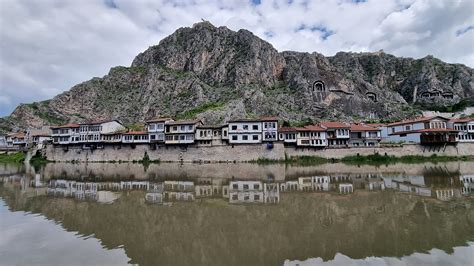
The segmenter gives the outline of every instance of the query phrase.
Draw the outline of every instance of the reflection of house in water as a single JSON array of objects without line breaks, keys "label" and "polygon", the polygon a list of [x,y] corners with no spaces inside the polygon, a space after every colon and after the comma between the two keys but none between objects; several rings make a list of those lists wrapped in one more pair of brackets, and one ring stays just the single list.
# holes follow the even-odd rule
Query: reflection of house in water
[{"label": "reflection of house in water", "polygon": [[222,179],[204,178],[198,178],[197,183],[195,186],[195,190],[196,198],[207,197],[213,197],[222,196]]},{"label": "reflection of house in water", "polygon": [[121,181],[120,184],[121,189],[124,190],[132,190],[136,189],[141,190],[149,190],[149,185],[151,184],[147,181]]},{"label": "reflection of house in water", "polygon": [[283,183],[278,184],[280,185],[280,190],[281,192],[292,191],[298,191],[298,181],[287,181]]},{"label": "reflection of house in water", "polygon": [[264,183],[264,202],[268,204],[269,203],[279,203],[280,199],[280,195],[279,184],[277,183]]},{"label": "reflection of house in water", "polygon": [[108,187],[117,187],[120,185],[116,182],[114,186],[107,184],[102,184],[94,182],[81,182],[66,180],[51,180],[48,187],[47,191],[47,195],[51,196],[60,197],[69,197],[74,198],[78,200],[91,200],[96,201],[102,203],[111,203],[120,197],[120,194],[111,191],[107,191],[103,190],[99,191],[99,188]]},{"label": "reflection of house in water", "polygon": [[263,183],[260,181],[232,181],[229,185],[229,203],[264,203],[264,198]]},{"label": "reflection of house in water", "polygon": [[266,203],[273,204],[279,203],[280,199],[280,183],[264,183],[260,181],[231,181],[228,187],[229,203]]},{"label": "reflection of house in water", "polygon": [[163,194],[164,201],[194,201],[195,197],[195,189],[194,182],[190,181],[164,181],[164,190]]},{"label": "reflection of house in water", "polygon": [[440,200],[445,201],[453,199],[455,196],[456,190],[452,188],[448,188],[446,189],[438,189],[434,190],[435,194],[435,197]]},{"label": "reflection of house in water", "polygon": [[314,176],[310,177],[302,177],[298,178],[298,189],[301,191],[329,191],[330,178],[327,176]]},{"label": "reflection of house in water", "polygon": [[471,194],[474,194],[474,175],[461,175],[460,178],[459,178],[462,185],[461,190],[462,195],[466,195],[467,196]]},{"label": "reflection of house in water", "polygon": [[339,193],[342,194],[349,194],[354,192],[354,188],[353,184],[349,183],[341,183],[339,184],[338,185]]}]

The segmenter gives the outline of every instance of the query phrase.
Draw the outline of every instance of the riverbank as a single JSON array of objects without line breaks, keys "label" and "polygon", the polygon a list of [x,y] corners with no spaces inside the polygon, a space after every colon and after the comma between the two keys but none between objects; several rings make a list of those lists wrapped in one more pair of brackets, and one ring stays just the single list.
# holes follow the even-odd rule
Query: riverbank
[{"label": "riverbank", "polygon": [[262,163],[281,162],[305,164],[323,163],[328,161],[365,162],[382,162],[399,161],[403,162],[432,161],[468,160],[474,156],[474,143],[459,143],[454,146],[431,148],[415,144],[406,144],[395,147],[359,147],[336,149],[321,149],[286,147],[281,143],[275,143],[270,150],[266,144],[209,146],[205,147],[191,146],[186,147],[178,146],[151,146],[147,144],[131,146],[125,145],[111,145],[105,146],[101,149],[91,150],[82,149],[81,146],[75,146],[61,147],[48,144],[42,153],[48,160],[58,162],[169,162],[193,162],[202,163],[237,162],[251,162]]}]

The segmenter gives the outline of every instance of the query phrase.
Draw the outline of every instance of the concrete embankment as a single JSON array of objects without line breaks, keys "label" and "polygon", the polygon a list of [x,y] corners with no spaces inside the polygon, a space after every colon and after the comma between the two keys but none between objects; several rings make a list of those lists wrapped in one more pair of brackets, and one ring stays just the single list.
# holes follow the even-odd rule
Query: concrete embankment
[{"label": "concrete embankment", "polygon": [[397,147],[348,148],[342,149],[318,149],[306,148],[284,147],[282,143],[276,143],[271,150],[265,144],[203,147],[190,146],[186,148],[175,146],[157,146],[154,150],[150,145],[146,144],[132,146],[124,145],[108,145],[101,149],[89,150],[84,150],[79,146],[71,146],[67,148],[59,146],[47,145],[44,151],[44,155],[50,160],[61,162],[69,161],[90,162],[123,161],[140,161],[147,154],[150,160],[156,160],[174,162],[195,162],[199,161],[220,162],[234,161],[239,162],[250,161],[259,159],[282,160],[290,156],[316,156],[331,159],[340,159],[347,156],[358,155],[364,156],[378,153],[382,155],[386,155],[399,157],[410,155],[430,156],[434,154],[445,156],[474,156],[474,143],[460,143],[455,146],[449,146],[432,149],[415,144],[407,144]]}]

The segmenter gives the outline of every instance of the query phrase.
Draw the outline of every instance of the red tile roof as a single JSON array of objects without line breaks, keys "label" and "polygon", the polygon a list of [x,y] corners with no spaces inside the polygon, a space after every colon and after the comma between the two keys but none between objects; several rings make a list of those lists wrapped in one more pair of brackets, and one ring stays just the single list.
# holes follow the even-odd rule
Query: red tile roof
[{"label": "red tile roof", "polygon": [[145,131],[129,131],[131,132],[126,132],[122,134],[124,135],[146,135],[149,133]]},{"label": "red tile roof", "polygon": [[199,123],[202,121],[200,120],[180,120],[176,121],[169,121],[168,120],[167,125],[186,125]]},{"label": "red tile roof", "polygon": [[304,128],[310,131],[326,131],[326,129],[318,125],[307,125],[309,126],[305,126]]},{"label": "red tile roof", "polygon": [[282,127],[277,130],[280,132],[294,132],[298,131],[298,128],[294,127]]},{"label": "red tile roof", "polygon": [[350,128],[350,125],[346,123],[338,122],[323,122],[319,124],[321,125],[321,126],[326,128],[329,129],[349,128]]},{"label": "red tile roof", "polygon": [[122,124],[121,122],[115,119],[110,119],[112,120],[105,120],[89,121],[84,123],[80,123],[80,125],[95,125],[104,123],[113,122],[115,121],[116,122],[120,124]]},{"label": "red tile roof", "polygon": [[474,118],[456,118],[454,119],[450,119],[450,122],[457,123],[465,123],[469,122],[474,121]]},{"label": "red tile roof", "polygon": [[74,123],[71,123],[67,124],[58,126],[54,126],[50,127],[53,129],[60,128],[77,128],[81,125]]},{"label": "red tile roof", "polygon": [[154,118],[146,121],[146,123],[160,122],[164,122],[174,120],[170,118],[166,118],[160,117],[158,118]]},{"label": "red tile roof", "polygon": [[432,116],[428,117],[421,117],[413,119],[405,120],[388,124],[388,126],[395,126],[400,125],[417,123],[430,121],[434,119],[440,119],[448,121],[447,120],[449,119],[439,116]]},{"label": "red tile roof", "polygon": [[379,129],[375,127],[373,127],[363,124],[351,124],[350,126],[350,130],[353,131],[379,131]]}]

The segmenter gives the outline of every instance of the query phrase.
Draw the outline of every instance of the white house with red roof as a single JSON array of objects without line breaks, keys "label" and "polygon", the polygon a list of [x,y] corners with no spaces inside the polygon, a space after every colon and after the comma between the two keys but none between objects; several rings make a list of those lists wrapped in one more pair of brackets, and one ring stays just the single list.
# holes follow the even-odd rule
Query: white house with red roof
[{"label": "white house with red roof", "polygon": [[311,125],[300,128],[297,128],[298,133],[297,136],[297,146],[302,147],[325,147],[328,145],[326,129],[318,125]]},{"label": "white house with red roof", "polygon": [[393,141],[409,142],[425,144],[441,144],[455,143],[456,141],[455,137],[457,134],[457,130],[448,128],[448,123],[449,119],[438,116],[434,116],[432,117],[424,117],[392,123],[387,125],[388,129],[388,140]]},{"label": "white house with red roof", "polygon": [[170,118],[156,118],[146,121],[147,129],[149,136],[150,143],[164,143],[165,141],[165,125],[167,122],[171,122],[174,120]]},{"label": "white house with red roof", "polygon": [[341,147],[347,147],[349,143],[350,135],[350,126],[348,123],[338,122],[323,122],[319,125],[324,129],[325,129],[327,133],[328,147],[334,147],[332,148]]},{"label": "white house with red roof", "polygon": [[284,141],[282,142],[286,145],[296,145],[297,141],[298,128],[294,127],[280,127],[282,128],[278,129],[278,135],[279,141]]},{"label": "white house with red roof", "polygon": [[51,127],[53,144],[84,144],[88,147],[90,143],[102,143],[104,139],[103,135],[108,135],[115,132],[124,131],[126,128],[117,120],[107,120],[105,121],[97,121],[85,123],[78,124],[72,123],[64,125]]},{"label": "white house with red roof", "polygon": [[456,137],[456,140],[460,142],[474,142],[474,118],[458,118],[456,119],[451,119],[448,124],[450,128],[452,128],[459,131]]},{"label": "white house with red roof", "polygon": [[121,134],[122,136],[122,143],[134,144],[149,143],[149,135],[147,131],[130,131]]},{"label": "white house with red roof", "polygon": [[381,129],[377,127],[371,126],[361,123],[354,123],[350,125],[350,146],[357,147],[366,147],[379,146],[379,142],[381,141]]}]

